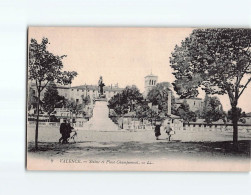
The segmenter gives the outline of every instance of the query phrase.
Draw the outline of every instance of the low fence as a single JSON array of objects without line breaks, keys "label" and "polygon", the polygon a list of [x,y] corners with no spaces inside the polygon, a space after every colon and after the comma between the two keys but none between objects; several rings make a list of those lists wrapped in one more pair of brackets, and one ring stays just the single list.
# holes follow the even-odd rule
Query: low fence
[{"label": "low fence", "polygon": [[[183,123],[185,124],[171,124],[171,128],[175,131],[179,131],[183,132],[188,131],[206,131],[231,132],[233,131],[233,126],[231,125],[217,125],[199,124],[187,124]],[[155,126],[151,125],[146,125],[142,124],[138,125],[134,125],[133,122],[130,124],[125,124],[123,125],[123,129],[131,131],[142,130],[154,130]],[[251,133],[251,125],[239,125],[238,127],[238,131],[241,132],[246,132]],[[163,127],[165,126],[161,126],[161,129],[165,128]]]},{"label": "low fence", "polygon": [[154,130],[155,127],[154,126],[144,125],[136,125],[130,124],[132,125],[128,124],[130,125],[127,124],[124,124],[123,127],[123,129],[131,131],[136,130]]},{"label": "low fence", "polygon": [[[61,122],[60,124],[60,122],[39,122],[39,126],[49,126],[56,127],[60,127]],[[87,121],[80,121],[82,122],[78,122],[71,124],[73,127],[83,127],[83,124]],[[28,121],[27,124],[30,125],[36,125],[36,121]]]},{"label": "low fence", "polygon": [[[218,132],[223,131],[232,132],[233,130],[233,126],[231,125],[216,125],[196,124],[186,124],[184,123],[183,125],[173,124],[171,126],[174,131],[220,131]],[[125,124],[123,125],[123,129],[131,131],[144,130],[154,130],[155,126],[147,124],[148,125],[140,124],[135,124],[131,123],[133,124]],[[60,127],[61,122],[39,122],[39,126],[45,126]],[[238,127],[238,131],[241,132],[246,132],[251,133],[251,125],[241,125],[239,126]],[[83,127],[83,126],[86,121],[79,121],[77,122],[72,124],[73,127]],[[28,121],[27,124],[30,125],[35,125],[36,123],[36,121]]]},{"label": "low fence", "polygon": [[[227,131],[232,132],[233,130],[233,126],[231,125],[227,125],[219,124],[221,125],[215,124],[211,124],[213,125],[207,124],[184,124],[183,126],[183,130],[186,131]],[[238,125],[238,131],[241,132],[247,132],[251,133],[251,125]]]},{"label": "low fence", "polygon": [[[58,126],[59,127],[61,123],[59,122],[39,122],[39,126]],[[28,121],[27,124],[30,125],[36,125],[36,121]]]}]

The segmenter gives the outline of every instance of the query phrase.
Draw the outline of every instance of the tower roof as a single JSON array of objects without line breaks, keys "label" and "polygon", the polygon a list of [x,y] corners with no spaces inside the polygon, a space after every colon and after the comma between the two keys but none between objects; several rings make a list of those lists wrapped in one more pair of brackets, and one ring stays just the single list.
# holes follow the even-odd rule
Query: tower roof
[{"label": "tower roof", "polygon": [[145,79],[147,77],[157,77],[157,76],[152,74],[152,71],[151,74],[150,74],[146,76],[145,75]]}]

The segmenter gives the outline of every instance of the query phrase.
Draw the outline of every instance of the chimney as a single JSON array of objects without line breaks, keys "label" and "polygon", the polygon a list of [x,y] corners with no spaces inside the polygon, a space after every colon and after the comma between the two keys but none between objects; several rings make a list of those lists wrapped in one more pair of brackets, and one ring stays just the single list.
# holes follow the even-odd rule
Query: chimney
[{"label": "chimney", "polygon": [[171,92],[169,89],[168,94],[168,115],[171,116]]}]

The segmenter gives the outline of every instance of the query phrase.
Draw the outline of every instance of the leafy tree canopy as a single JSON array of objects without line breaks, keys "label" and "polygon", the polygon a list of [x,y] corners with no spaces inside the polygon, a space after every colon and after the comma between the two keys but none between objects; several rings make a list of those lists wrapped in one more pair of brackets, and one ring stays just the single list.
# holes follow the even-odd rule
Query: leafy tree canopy
[{"label": "leafy tree canopy", "polygon": [[[242,111],[242,109],[238,107],[237,108],[237,120],[239,121],[241,118],[246,116],[246,113]],[[231,108],[227,113],[227,117],[229,120],[233,120],[233,112]]]},{"label": "leafy tree canopy", "polygon": [[109,100],[108,105],[109,108],[112,109],[119,115],[124,114],[129,112],[127,111],[135,111],[136,106],[141,103],[142,103],[143,99],[143,95],[140,93],[139,89],[135,86],[127,86],[123,91],[115,95]]},{"label": "leafy tree canopy", "polygon": [[171,67],[174,69],[174,74],[176,79],[174,83],[173,83],[175,91],[182,97],[194,97],[198,95],[198,88],[201,87],[207,94],[220,94],[218,95],[228,94],[233,114],[232,120],[233,124],[233,144],[235,149],[238,149],[238,115],[237,107],[239,98],[247,87],[251,80],[250,73],[251,75],[251,51],[250,47],[251,41],[251,29],[243,29],[219,28],[217,29],[195,29],[188,38],[182,41],[180,46],[176,46],[170,60]]},{"label": "leafy tree canopy", "polygon": [[66,103],[66,108],[68,108],[68,110],[72,113],[76,115],[83,113],[83,108],[84,108],[83,104],[81,104],[77,102],[73,99],[69,99],[71,100],[67,100]]},{"label": "leafy tree canopy", "polygon": [[45,111],[50,115],[54,110],[58,102],[59,98],[59,96],[58,91],[54,82],[50,82],[48,86],[47,85],[46,90],[44,94],[43,103],[43,107],[44,111]]},{"label": "leafy tree canopy", "polygon": [[241,82],[245,74],[250,74],[250,68],[251,54],[250,50],[251,38],[251,29],[195,29],[189,37],[182,41],[180,46],[176,46],[170,59],[171,67],[175,70],[174,73],[176,79],[173,85],[178,94],[184,97],[193,97],[198,95],[198,87],[202,87],[208,94],[228,94],[230,98],[231,104],[236,104],[236,99],[237,101],[250,81],[250,76],[246,83],[242,84]]},{"label": "leafy tree canopy", "polygon": [[179,107],[177,110],[177,113],[185,122],[196,121],[196,116],[195,112],[191,111],[189,105],[186,101],[186,99]]},{"label": "leafy tree canopy", "polygon": [[204,118],[207,123],[210,123],[214,121],[218,121],[220,119],[224,119],[226,115],[222,108],[222,105],[218,97],[208,97],[207,94],[204,100],[204,104],[203,109],[202,118]]},{"label": "leafy tree canopy", "polygon": [[62,59],[67,55],[57,56],[51,53],[47,50],[47,46],[49,43],[47,38],[43,38],[41,43],[39,44],[36,39],[31,39],[31,42],[29,46],[29,55],[28,72],[28,76],[29,80],[32,80],[36,81],[37,87],[39,91],[42,91],[50,81],[54,81],[61,84],[70,84],[75,76],[77,75],[77,72],[73,71],[72,72],[68,71],[62,71],[63,66]]},{"label": "leafy tree canopy", "polygon": [[[147,96],[147,98],[152,104],[153,105],[158,105],[158,110],[159,108],[160,112],[167,113],[168,107],[168,91],[171,91],[171,84],[168,82],[161,82],[163,83],[159,83],[151,90],[150,90]],[[174,109],[175,96],[171,95],[172,99],[172,109]]]},{"label": "leafy tree canopy", "polygon": [[143,101],[143,102],[137,105],[135,110],[136,112],[136,117],[140,119],[146,119],[152,121],[156,120],[160,120],[161,118],[160,119],[160,114],[155,111],[149,107],[146,101]]}]

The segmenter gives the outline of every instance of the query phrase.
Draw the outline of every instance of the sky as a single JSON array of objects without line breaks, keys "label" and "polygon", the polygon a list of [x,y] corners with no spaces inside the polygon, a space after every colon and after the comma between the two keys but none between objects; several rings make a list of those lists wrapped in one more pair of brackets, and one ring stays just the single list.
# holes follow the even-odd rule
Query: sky
[{"label": "sky", "polygon": [[[39,43],[45,37],[49,39],[50,44],[47,49],[56,55],[68,55],[63,61],[64,70],[75,71],[79,74],[72,82],[72,86],[87,84],[97,85],[100,76],[103,76],[103,80],[106,86],[118,83],[119,87],[124,87],[128,85],[135,85],[139,88],[141,92],[144,92],[144,77],[152,72],[153,74],[158,76],[158,82],[166,81],[172,83],[175,79],[172,73],[173,71],[170,66],[169,59],[174,49],[175,45],[179,45],[192,31],[192,28],[105,28],[92,28],[70,27],[29,27],[29,40],[34,37]],[[242,96],[239,101],[239,105],[245,112],[251,112],[251,105],[248,100],[251,93],[250,84]],[[228,96],[224,95],[219,97],[223,106],[224,110],[230,109]],[[198,97],[204,98],[205,94],[201,90]]]}]

